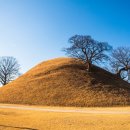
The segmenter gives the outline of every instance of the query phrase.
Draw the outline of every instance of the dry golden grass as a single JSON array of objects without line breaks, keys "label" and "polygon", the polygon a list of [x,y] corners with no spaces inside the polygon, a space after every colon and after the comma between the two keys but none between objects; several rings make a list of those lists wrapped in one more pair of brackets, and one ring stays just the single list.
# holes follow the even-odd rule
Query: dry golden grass
[{"label": "dry golden grass", "polygon": [[86,73],[86,69],[84,64],[81,63],[81,62],[74,59],[68,58],[59,58],[51,60],[42,63],[33,68],[29,71],[16,80],[5,86],[1,88],[0,89],[0,102],[3,103],[26,104],[46,105],[55,106],[108,106],[125,105],[129,105],[130,103],[130,85],[124,81],[116,78],[114,75],[102,69],[95,66],[93,66],[93,72],[91,73]]},{"label": "dry golden grass", "polygon": [[[130,130],[130,114],[95,114],[67,113],[63,113],[45,112],[31,111],[27,110],[7,109],[1,109],[0,107],[0,130],[19,130],[23,129],[30,130]],[[92,109],[100,111],[104,110],[119,111],[130,111],[130,108],[128,107],[126,108],[85,108],[83,109],[94,110]],[[60,109],[69,109],[67,108],[57,108]],[[77,109],[75,108],[70,108],[73,109]],[[82,108],[78,108],[81,109],[82,111]]]}]

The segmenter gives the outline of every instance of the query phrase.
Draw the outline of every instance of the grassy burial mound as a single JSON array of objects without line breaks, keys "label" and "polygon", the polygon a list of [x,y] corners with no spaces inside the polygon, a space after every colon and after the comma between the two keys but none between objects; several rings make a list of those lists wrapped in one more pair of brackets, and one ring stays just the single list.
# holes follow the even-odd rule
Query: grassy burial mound
[{"label": "grassy burial mound", "polygon": [[112,74],[98,67],[94,66],[93,65],[92,72],[87,74],[85,65],[79,61],[71,58],[58,58],[52,60],[46,61],[39,64],[23,75],[14,81],[5,86],[0,88],[0,102],[3,103],[27,104],[45,105],[56,106],[106,106],[125,105],[129,105],[130,103],[130,84],[122,80],[117,78]]}]

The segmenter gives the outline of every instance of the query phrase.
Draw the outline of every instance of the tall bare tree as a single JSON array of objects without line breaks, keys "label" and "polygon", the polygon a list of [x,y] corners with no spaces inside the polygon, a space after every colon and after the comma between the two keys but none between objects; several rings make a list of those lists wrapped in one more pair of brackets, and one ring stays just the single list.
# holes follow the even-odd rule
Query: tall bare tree
[{"label": "tall bare tree", "polygon": [[64,49],[64,50],[68,56],[74,57],[80,59],[85,62],[85,63],[87,66],[88,71],[91,71],[91,65],[95,62],[101,61],[100,62],[106,59],[108,59],[108,56],[104,53],[107,51],[111,50],[112,48],[108,43],[104,42],[99,42],[95,40],[90,36],[86,35],[85,36],[81,35],[76,35],[72,36],[69,40],[69,43],[72,45],[69,47]]},{"label": "tall bare tree", "polygon": [[0,82],[2,85],[6,85],[7,84],[19,75],[19,72],[20,66],[15,58],[11,57],[1,57],[0,60]]},{"label": "tall bare tree", "polygon": [[128,47],[118,47],[117,49],[113,50],[112,54],[111,63],[110,63],[112,67],[115,71],[118,77],[122,78],[126,78],[127,74],[125,73],[124,72],[124,71],[128,72],[129,69],[130,71],[130,48]]}]

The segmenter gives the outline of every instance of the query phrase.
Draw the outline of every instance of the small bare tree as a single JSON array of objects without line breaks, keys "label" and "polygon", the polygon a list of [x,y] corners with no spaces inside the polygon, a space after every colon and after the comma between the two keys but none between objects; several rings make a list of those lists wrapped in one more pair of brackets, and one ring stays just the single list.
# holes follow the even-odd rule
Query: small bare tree
[{"label": "small bare tree", "polygon": [[104,42],[99,42],[91,38],[92,37],[87,35],[85,36],[80,35],[76,35],[72,37],[69,39],[69,43],[72,45],[69,47],[64,49],[64,50],[66,53],[68,55],[72,57],[80,59],[85,62],[85,63],[87,66],[88,71],[91,71],[91,65],[95,62],[101,61],[100,62],[106,59],[108,59],[108,56],[104,53],[107,51],[111,50],[112,48],[108,43]]},{"label": "small bare tree", "polygon": [[129,69],[130,71],[130,48],[128,47],[118,47],[117,49],[113,50],[111,59],[110,63],[112,67],[115,71],[118,77],[123,78],[123,79],[127,77],[128,76],[125,72],[124,74],[124,71],[128,72]]},{"label": "small bare tree", "polygon": [[11,57],[1,57],[0,60],[0,82],[2,85],[6,85],[7,84],[19,75],[19,72],[20,66],[15,58]]}]

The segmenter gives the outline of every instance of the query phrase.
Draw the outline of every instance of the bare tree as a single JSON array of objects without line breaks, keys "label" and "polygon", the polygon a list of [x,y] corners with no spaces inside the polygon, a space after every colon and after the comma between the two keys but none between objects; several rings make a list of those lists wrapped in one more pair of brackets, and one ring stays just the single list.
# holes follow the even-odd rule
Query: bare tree
[{"label": "bare tree", "polygon": [[74,57],[80,59],[85,62],[85,63],[87,66],[88,71],[91,71],[91,65],[95,62],[101,61],[100,62],[106,59],[108,59],[108,57],[105,53],[105,51],[108,51],[112,49],[112,48],[108,43],[104,42],[99,42],[95,40],[90,36],[86,35],[85,36],[79,35],[75,35],[69,39],[69,43],[72,45],[69,47],[64,49],[64,50],[68,56]]},{"label": "bare tree", "polygon": [[11,57],[1,57],[0,60],[0,82],[2,85],[6,85],[7,84],[19,75],[19,72],[20,66],[15,58]]},{"label": "bare tree", "polygon": [[123,79],[127,77],[128,76],[126,72],[125,74],[124,71],[128,72],[129,69],[130,71],[130,48],[128,47],[118,47],[117,49],[113,50],[112,55],[112,57],[110,63],[112,67],[115,71],[118,77],[123,78]]}]

